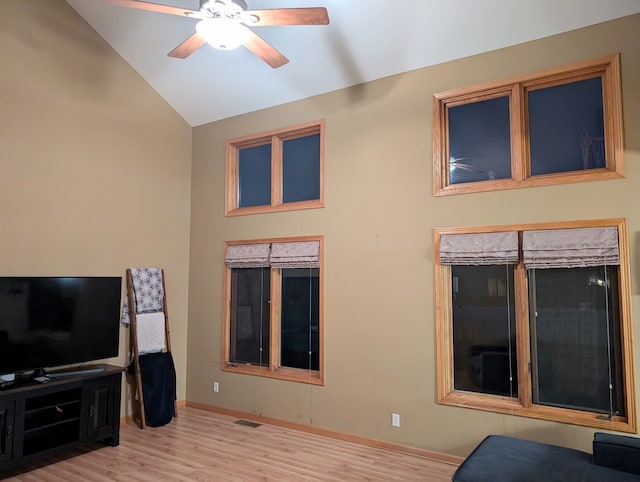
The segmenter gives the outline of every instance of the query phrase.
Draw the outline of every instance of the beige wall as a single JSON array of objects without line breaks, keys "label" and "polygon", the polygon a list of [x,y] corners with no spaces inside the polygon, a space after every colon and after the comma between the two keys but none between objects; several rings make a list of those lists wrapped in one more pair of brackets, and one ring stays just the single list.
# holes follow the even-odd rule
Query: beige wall
[{"label": "beige wall", "polygon": [[[433,230],[437,227],[487,225],[617,217],[626,217],[630,224],[634,319],[638,320],[640,200],[640,14],[593,27],[364,84],[360,86],[194,128],[193,141],[192,206],[187,399],[341,431],[456,454],[464,454],[488,433],[512,434],[588,450],[593,430],[572,426],[435,404]],[[431,100],[434,93],[609,54],[622,53],[627,179],[434,198],[432,192]],[[326,384],[322,387],[221,372],[221,339],[223,240],[303,235],[325,235]],[[224,218],[224,163],[225,139],[317,119],[326,118],[326,205],[325,209]],[[390,428],[392,411],[401,414],[401,429]],[[220,381],[220,394],[212,393],[212,381]]]},{"label": "beige wall", "polygon": [[[228,407],[315,426],[462,455],[488,433],[506,433],[589,450],[592,429],[435,405],[433,246],[433,228],[613,217],[629,218],[634,319],[638,320],[640,200],[640,52],[638,15],[586,29],[413,72],[195,128],[191,128],[62,0],[0,1],[0,149],[0,275],[122,275],[127,266],[162,266],[166,271],[173,347],[178,375],[178,398]],[[433,198],[431,184],[431,97],[433,93],[617,52],[622,52],[627,179],[611,181]],[[304,235],[325,235],[326,384],[322,387],[220,372],[223,240]],[[224,219],[224,141],[229,138],[320,118],[327,119],[326,208]],[[127,364],[128,330],[121,328],[120,356],[112,363]],[[390,428],[390,412],[400,412],[402,427]],[[220,381],[221,393],[212,394],[212,381]],[[130,399],[122,402],[127,414]]]},{"label": "beige wall", "polygon": [[[191,156],[191,128],[62,0],[22,0],[0,2],[0,218],[0,275],[86,275],[123,276],[128,266],[157,266],[165,269],[178,381],[178,398],[185,399]],[[128,329],[121,328],[119,357],[108,361],[121,365],[128,363]],[[123,400],[123,408],[129,413],[130,400]]]}]

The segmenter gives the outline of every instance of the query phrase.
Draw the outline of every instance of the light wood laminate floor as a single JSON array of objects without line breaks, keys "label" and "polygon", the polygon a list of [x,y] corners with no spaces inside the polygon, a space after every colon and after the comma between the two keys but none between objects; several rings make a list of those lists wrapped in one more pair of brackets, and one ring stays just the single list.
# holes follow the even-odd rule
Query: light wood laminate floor
[{"label": "light wood laminate floor", "polygon": [[30,482],[145,481],[400,481],[450,481],[456,466],[414,455],[371,447],[285,428],[264,424],[256,428],[236,424],[237,418],[188,407],[179,409],[179,417],[166,426],[141,430],[133,423],[122,426],[120,445],[116,447],[106,447],[61,460],[51,459],[54,463],[12,476],[5,480]]}]

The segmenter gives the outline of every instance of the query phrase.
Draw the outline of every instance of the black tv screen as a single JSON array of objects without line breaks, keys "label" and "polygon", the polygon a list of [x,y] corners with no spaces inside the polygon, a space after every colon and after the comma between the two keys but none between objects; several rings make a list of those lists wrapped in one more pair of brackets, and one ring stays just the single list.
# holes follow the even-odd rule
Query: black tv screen
[{"label": "black tv screen", "polygon": [[0,277],[0,374],[12,373],[79,363],[118,356],[119,323],[122,277]]}]

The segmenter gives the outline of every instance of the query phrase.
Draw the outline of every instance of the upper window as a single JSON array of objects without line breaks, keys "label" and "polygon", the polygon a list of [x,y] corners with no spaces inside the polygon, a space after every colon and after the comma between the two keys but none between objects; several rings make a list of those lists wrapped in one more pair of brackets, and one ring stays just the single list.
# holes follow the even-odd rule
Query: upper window
[{"label": "upper window", "polygon": [[434,194],[441,195],[617,178],[624,176],[622,111],[619,55],[505,80],[434,95],[433,126]]},{"label": "upper window", "polygon": [[324,203],[324,121],[306,124],[231,140],[227,142],[226,173],[226,215],[238,215],[322,207]]},{"label": "upper window", "polygon": [[436,267],[437,306],[438,401],[442,403],[633,433],[636,429],[629,279],[625,221],[621,220],[502,227],[498,229],[440,230],[435,235],[440,257]]},{"label": "upper window", "polygon": [[321,261],[322,237],[304,237],[232,243],[227,243],[225,256],[224,321],[225,328],[223,370],[315,384],[323,384],[322,338],[323,334]]}]

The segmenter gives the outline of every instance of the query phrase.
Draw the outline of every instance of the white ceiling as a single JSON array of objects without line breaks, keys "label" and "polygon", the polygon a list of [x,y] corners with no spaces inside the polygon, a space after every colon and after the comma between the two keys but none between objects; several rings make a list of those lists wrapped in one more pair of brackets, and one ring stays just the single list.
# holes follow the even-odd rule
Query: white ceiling
[{"label": "white ceiling", "polygon": [[[330,19],[329,26],[253,27],[255,31],[288,58],[291,62],[274,70],[243,47],[232,51],[218,51],[206,44],[185,60],[170,58],[165,55],[193,33],[197,20],[111,5],[104,0],[66,0],[192,127],[198,125],[327,92],[383,77],[535,39],[640,12],[640,0],[246,0],[249,9],[308,7],[327,7]],[[154,0],[158,3],[198,10],[199,0]]]}]

